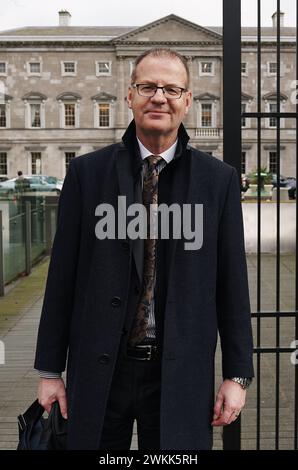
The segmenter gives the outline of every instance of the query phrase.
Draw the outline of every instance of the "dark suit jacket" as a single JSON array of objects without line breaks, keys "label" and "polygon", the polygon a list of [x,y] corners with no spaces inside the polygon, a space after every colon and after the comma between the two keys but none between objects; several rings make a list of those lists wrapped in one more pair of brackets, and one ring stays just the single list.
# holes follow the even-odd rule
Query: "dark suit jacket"
[{"label": "dark suit jacket", "polygon": [[[156,307],[157,338],[162,351],[161,408],[161,449],[209,449],[212,445],[212,413],[214,402],[214,354],[219,330],[221,340],[223,377],[253,377],[251,324],[240,195],[237,173],[233,168],[217,159],[188,146],[188,137],[182,125],[179,130],[179,143],[175,158],[159,175],[159,202],[185,204],[203,204],[203,245],[199,250],[189,251],[184,249],[185,239],[158,240]],[[98,240],[95,235],[96,216],[95,209],[99,203],[109,203],[116,209],[119,195],[127,195],[127,206],[141,199],[139,183],[141,160],[135,149],[135,127],[133,121],[123,139],[123,143],[115,144],[72,161],[60,196],[58,226],[53,248],[38,336],[35,367],[40,370],[63,371],[67,363],[67,379],[69,414],[69,449],[98,449],[110,386],[117,357],[124,352],[139,296],[142,278],[142,243],[124,239]]]}]

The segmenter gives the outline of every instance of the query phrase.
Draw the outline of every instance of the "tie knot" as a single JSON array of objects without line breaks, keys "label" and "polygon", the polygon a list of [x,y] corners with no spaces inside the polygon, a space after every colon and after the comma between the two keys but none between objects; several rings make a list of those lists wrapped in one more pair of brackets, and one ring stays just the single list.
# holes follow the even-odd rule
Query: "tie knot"
[{"label": "tie knot", "polygon": [[162,157],[158,155],[151,155],[147,157],[149,167],[151,168],[156,166],[158,162],[162,160]]}]

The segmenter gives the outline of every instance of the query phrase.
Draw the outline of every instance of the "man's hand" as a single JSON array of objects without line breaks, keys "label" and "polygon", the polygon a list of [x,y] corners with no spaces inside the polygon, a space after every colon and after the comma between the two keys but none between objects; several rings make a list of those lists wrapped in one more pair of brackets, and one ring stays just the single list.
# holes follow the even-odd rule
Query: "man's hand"
[{"label": "man's hand", "polygon": [[61,413],[64,418],[67,419],[67,403],[66,392],[64,383],[63,379],[53,379],[41,378],[39,383],[38,390],[38,401],[44,408],[49,414],[52,406],[55,401],[59,402]]},{"label": "man's hand", "polygon": [[231,423],[236,420],[238,416],[245,404],[246,390],[242,388],[240,384],[234,382],[226,378],[220,387],[216,398],[216,402],[214,408],[214,413],[213,420],[211,425],[216,426],[220,426],[227,425]]}]

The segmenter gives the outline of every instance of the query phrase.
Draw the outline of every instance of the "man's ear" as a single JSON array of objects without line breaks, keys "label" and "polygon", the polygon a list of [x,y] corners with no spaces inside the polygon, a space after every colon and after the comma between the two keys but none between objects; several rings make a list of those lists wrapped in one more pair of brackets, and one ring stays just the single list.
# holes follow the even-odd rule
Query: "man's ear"
[{"label": "man's ear", "polygon": [[131,104],[132,96],[132,90],[130,86],[128,89],[127,98],[128,109],[129,108],[131,109],[132,108]]},{"label": "man's ear", "polygon": [[190,108],[192,103],[192,92],[190,91],[187,92],[186,101],[186,105],[185,114],[188,114]]}]

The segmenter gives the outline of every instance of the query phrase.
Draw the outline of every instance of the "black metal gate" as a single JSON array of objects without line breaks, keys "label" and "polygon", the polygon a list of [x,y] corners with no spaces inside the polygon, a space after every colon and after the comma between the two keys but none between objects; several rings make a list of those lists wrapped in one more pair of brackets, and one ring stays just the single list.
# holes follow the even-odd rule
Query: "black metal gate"
[{"label": "black metal gate", "polygon": [[[298,152],[297,133],[298,99],[293,112],[281,112],[281,43],[280,0],[276,1],[277,22],[276,27],[276,83],[276,112],[262,112],[262,55],[261,0],[256,0],[257,14],[257,43],[256,112],[248,112],[241,114],[241,0],[223,0],[223,79],[224,101],[223,116],[224,138],[224,160],[236,168],[240,178],[241,168],[241,116],[255,120],[257,151],[256,159],[258,172],[257,218],[257,252],[255,258],[256,292],[254,301],[255,307],[252,316],[255,338],[254,356],[255,361],[254,400],[246,416],[224,429],[223,442],[224,449],[243,449],[243,435],[250,428],[250,448],[258,449],[269,448],[277,449],[285,448],[298,450],[298,367],[297,360],[289,368],[287,364],[297,347],[292,344],[283,345],[281,339],[284,320],[291,329],[293,342],[298,339],[298,275],[298,260],[295,252],[293,256],[294,301],[292,310],[283,309],[281,299],[281,205],[280,194],[281,120],[295,120],[296,136],[296,182],[298,178],[298,168],[297,164]],[[263,291],[262,276],[264,276],[263,263],[265,259],[262,255],[262,212],[261,187],[262,121],[269,118],[276,118],[276,171],[277,177],[276,206],[276,247],[273,266],[274,308],[263,308]],[[263,325],[266,321],[271,323],[274,344],[264,345],[262,341]],[[292,0],[294,8],[296,3],[296,46],[297,40],[298,10],[296,0]],[[298,56],[296,47],[296,91],[298,87]],[[274,364],[273,374],[268,375],[267,364]],[[285,392],[281,393],[281,380],[286,381]],[[296,220],[298,215],[297,203],[294,203]],[[298,232],[297,223],[295,237],[297,247]],[[289,417],[284,421],[285,409]],[[264,438],[265,433],[268,438]]]}]

